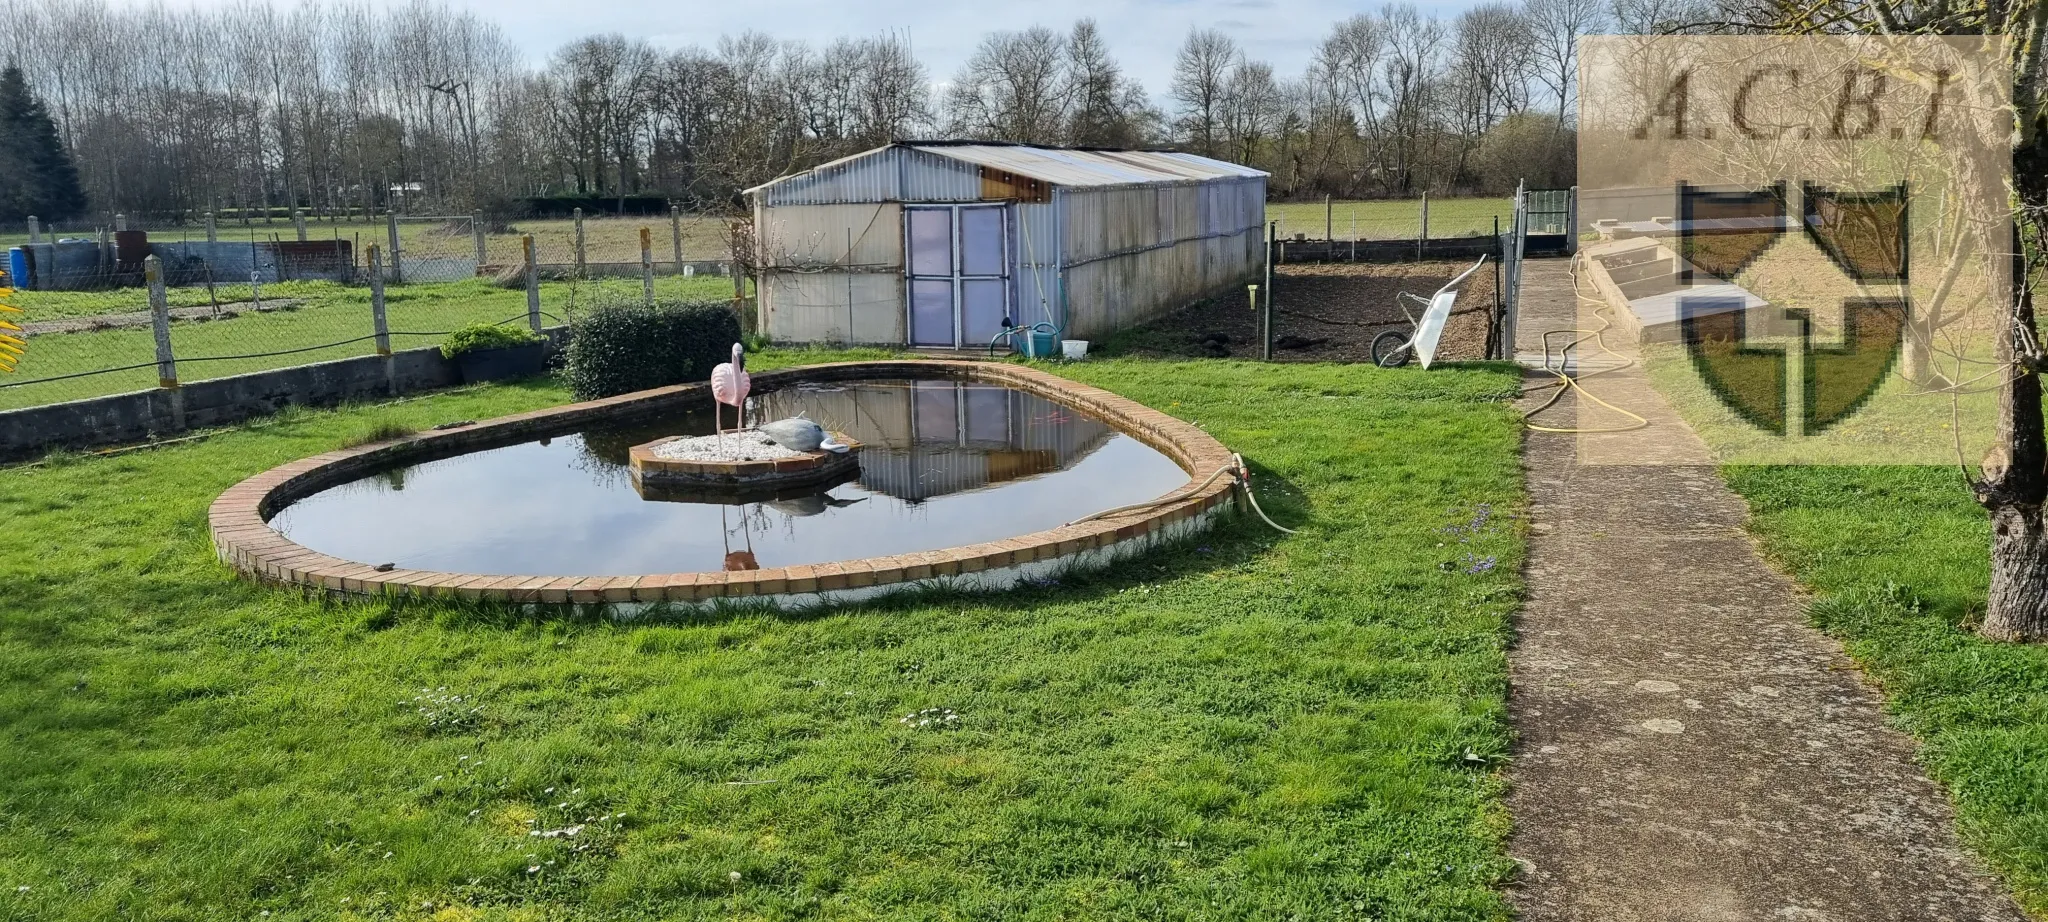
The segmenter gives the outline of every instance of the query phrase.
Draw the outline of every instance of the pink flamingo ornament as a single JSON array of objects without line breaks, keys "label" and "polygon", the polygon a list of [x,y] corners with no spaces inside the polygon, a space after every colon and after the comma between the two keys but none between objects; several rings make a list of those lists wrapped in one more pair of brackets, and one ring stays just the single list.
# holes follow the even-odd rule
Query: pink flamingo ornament
[{"label": "pink flamingo ornament", "polygon": [[722,427],[722,410],[718,410],[718,405],[733,405],[736,410],[736,430],[744,427],[743,406],[750,390],[750,378],[745,369],[744,352],[741,344],[735,343],[731,349],[731,362],[718,364],[712,371],[710,382],[714,399],[715,424],[721,436],[725,431]]}]

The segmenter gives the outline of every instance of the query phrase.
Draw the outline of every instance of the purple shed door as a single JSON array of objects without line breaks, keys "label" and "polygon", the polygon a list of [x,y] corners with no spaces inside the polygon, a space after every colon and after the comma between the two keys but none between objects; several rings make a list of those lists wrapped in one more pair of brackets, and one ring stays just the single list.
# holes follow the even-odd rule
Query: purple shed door
[{"label": "purple shed door", "polygon": [[1012,261],[1007,230],[1007,205],[924,205],[905,207],[905,237],[907,256],[910,342],[915,345],[969,348],[984,346],[1002,331],[1002,322],[1009,313],[1009,267]]},{"label": "purple shed door", "polygon": [[911,341],[914,345],[953,346],[955,341],[954,283],[949,279],[913,279],[910,284],[911,309],[910,313]]}]

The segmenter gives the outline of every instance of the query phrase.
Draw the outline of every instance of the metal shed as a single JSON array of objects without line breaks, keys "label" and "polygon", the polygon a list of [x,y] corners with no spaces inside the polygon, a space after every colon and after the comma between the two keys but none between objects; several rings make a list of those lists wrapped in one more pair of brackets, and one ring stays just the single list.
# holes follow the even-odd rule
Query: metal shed
[{"label": "metal shed", "polygon": [[747,190],[753,201],[762,331],[777,341],[983,348],[1002,333],[1005,318],[1022,327],[1047,322],[1065,338],[1094,339],[1244,282],[1262,268],[1266,172],[1180,152],[1050,148],[986,142],[902,142],[851,156]]}]

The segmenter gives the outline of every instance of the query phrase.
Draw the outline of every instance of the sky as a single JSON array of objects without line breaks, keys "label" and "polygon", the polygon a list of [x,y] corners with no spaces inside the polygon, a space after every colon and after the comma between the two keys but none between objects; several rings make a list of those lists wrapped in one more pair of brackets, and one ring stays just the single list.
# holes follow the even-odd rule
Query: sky
[{"label": "sky", "polygon": [[[970,0],[722,0],[677,3],[654,0],[606,0],[586,6],[549,0],[445,0],[449,5],[497,22],[536,64],[563,43],[588,34],[618,32],[668,48],[714,44],[719,35],[754,30],[820,45],[842,36],[860,37],[905,31],[935,82],[948,82],[986,32],[1042,25],[1063,31],[1077,18],[1094,16],[1121,64],[1156,97],[1166,94],[1176,49],[1192,27],[1216,28],[1234,37],[1252,57],[1272,63],[1283,78],[1300,74],[1331,24],[1356,13],[1377,10],[1381,3],[1331,0],[1045,0],[1001,6]],[[1475,0],[1414,0],[1423,13],[1447,17],[1475,4]],[[168,0],[168,5],[223,5],[229,0]],[[405,0],[370,0],[374,6],[392,6]],[[151,0],[116,0],[140,5]]]}]

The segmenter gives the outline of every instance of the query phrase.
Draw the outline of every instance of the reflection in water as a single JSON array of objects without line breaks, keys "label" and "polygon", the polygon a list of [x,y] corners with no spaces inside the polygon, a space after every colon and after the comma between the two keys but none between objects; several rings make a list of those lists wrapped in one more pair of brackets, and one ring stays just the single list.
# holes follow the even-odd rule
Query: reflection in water
[{"label": "reflection in water", "polygon": [[629,447],[670,435],[711,433],[710,405],[668,417],[499,448],[384,472],[315,494],[278,513],[272,524],[302,545],[344,558],[407,568],[501,574],[608,575],[776,567],[937,549],[1004,538],[1049,528],[1102,509],[1156,497],[1188,483],[1187,475],[1169,459],[1099,420],[1039,397],[996,386],[955,382],[898,380],[795,387],[752,396],[747,419],[768,420],[803,414],[862,443],[860,477],[828,489],[739,497],[636,492],[626,464]]}]

